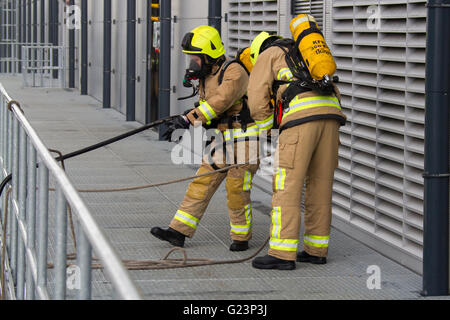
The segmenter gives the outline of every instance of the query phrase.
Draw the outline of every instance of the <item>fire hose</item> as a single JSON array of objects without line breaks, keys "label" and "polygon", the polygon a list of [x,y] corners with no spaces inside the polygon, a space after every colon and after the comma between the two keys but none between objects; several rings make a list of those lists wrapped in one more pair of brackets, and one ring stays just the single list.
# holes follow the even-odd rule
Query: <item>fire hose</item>
[{"label": "fire hose", "polygon": [[[172,249],[161,259],[156,261],[148,260],[123,260],[125,267],[130,270],[138,270],[161,269],[177,268],[192,267],[210,265],[240,263],[247,261],[254,257],[265,247],[269,240],[269,237],[260,248],[255,253],[248,257],[235,260],[217,260],[197,258],[188,258],[185,249],[176,247]],[[128,132],[87,147],[64,155],[60,152],[56,150],[48,150],[60,155],[54,159],[61,163],[64,170],[64,160],[69,159],[94,150],[121,140],[141,132],[150,128],[158,126],[167,122],[178,116],[172,116],[148,124]],[[160,186],[182,182],[205,176],[223,172],[245,165],[245,164],[230,165],[204,174],[153,184],[141,186],[109,189],[85,190],[76,190],[82,193],[114,192],[135,190]],[[10,174],[0,183],[0,197],[6,185],[12,180],[12,174]],[[76,243],[75,234],[70,207],[68,207],[70,225],[72,230],[72,236],[74,243],[74,247],[76,250]],[[183,254],[183,259],[174,259],[169,257],[174,251],[181,251]],[[66,259],[71,260],[76,259],[76,254],[68,254]],[[92,268],[98,269],[102,268],[101,264],[93,263]],[[49,263],[48,267],[53,269],[53,264]],[[5,235],[6,229],[6,223],[3,230]],[[5,197],[9,198],[9,191]],[[3,247],[6,245],[3,240]],[[2,272],[4,266],[2,262]],[[7,214],[5,211],[5,219]]]}]

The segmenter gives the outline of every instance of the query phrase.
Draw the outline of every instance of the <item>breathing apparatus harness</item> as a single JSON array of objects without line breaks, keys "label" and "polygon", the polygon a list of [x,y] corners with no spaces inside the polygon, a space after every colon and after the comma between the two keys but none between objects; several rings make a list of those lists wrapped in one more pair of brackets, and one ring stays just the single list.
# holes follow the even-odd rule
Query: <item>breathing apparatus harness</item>
[{"label": "breathing apparatus harness", "polygon": [[[313,27],[305,30],[303,34],[295,41],[291,39],[281,39],[274,42],[271,46],[276,46],[283,50],[285,54],[286,63],[294,78],[299,79],[294,81],[279,80],[275,80],[272,87],[272,92],[270,105],[274,110],[274,129],[279,129],[281,123],[284,111],[288,108],[290,103],[297,95],[314,90],[323,95],[330,95],[334,93],[337,98],[337,94],[333,84],[339,82],[338,76],[331,77],[326,74],[322,80],[317,80],[312,77],[301,54],[297,48],[302,38],[311,33],[316,32],[322,33],[319,29]],[[310,121],[326,118],[334,118],[345,125],[345,121],[342,117],[334,115],[318,115],[302,119],[298,119],[287,123],[279,131]],[[280,101],[276,105],[278,88],[285,84],[290,84],[283,93]]]},{"label": "breathing apparatus harness", "polygon": [[[241,129],[245,132],[247,129],[248,124],[254,122],[250,114],[250,111],[248,107],[248,97],[245,93],[241,98],[243,106],[241,110],[238,114],[226,117],[222,117],[219,119],[219,123],[227,123],[229,129],[233,129],[232,125],[234,121],[241,124]],[[219,85],[221,85],[223,81],[224,75],[227,68],[233,63],[237,63],[246,71],[248,75],[250,74],[244,64],[237,58],[227,61],[222,69],[218,79]]]}]

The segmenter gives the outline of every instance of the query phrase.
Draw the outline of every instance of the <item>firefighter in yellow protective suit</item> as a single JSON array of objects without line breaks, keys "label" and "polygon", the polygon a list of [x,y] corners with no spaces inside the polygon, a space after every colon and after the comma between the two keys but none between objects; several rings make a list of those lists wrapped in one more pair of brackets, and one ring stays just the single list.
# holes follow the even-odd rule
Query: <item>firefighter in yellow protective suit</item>
[{"label": "firefighter in yellow protective suit", "polygon": [[[230,221],[231,251],[243,251],[248,249],[248,243],[252,235],[252,212],[250,200],[250,193],[252,186],[252,180],[258,168],[257,155],[252,162],[249,158],[248,143],[245,139],[257,139],[258,133],[258,127],[249,116],[245,95],[248,83],[248,72],[241,63],[231,63],[225,56],[225,51],[219,33],[215,28],[208,26],[200,26],[185,35],[182,42],[183,52],[187,54],[189,66],[187,70],[187,78],[199,78],[199,90],[200,98],[198,106],[175,119],[169,127],[169,131],[165,133],[166,138],[170,138],[171,132],[176,129],[187,129],[192,125],[202,125],[220,130],[224,141],[239,141],[234,144],[234,156],[236,160],[238,150],[246,150],[244,165],[226,171],[196,178],[189,185],[185,196],[168,228],[155,227],[151,228],[151,234],[158,238],[169,242],[173,245],[183,247],[186,237],[192,238],[209,203],[211,198],[223,180],[226,180],[227,202]],[[205,155],[197,175],[208,173],[233,163],[227,163],[222,141],[215,141],[213,156]]]},{"label": "firefighter in yellow protective suit", "polygon": [[[303,50],[305,36],[321,36],[314,18],[308,15],[301,15],[293,19],[290,26],[295,39],[285,39],[277,41],[278,45],[273,45],[258,57],[250,76],[248,91],[250,113],[254,120],[269,129],[273,126],[280,129],[278,143],[274,157],[273,193],[270,235],[270,245],[267,256],[255,258],[252,262],[253,268],[288,270],[296,269],[295,261],[321,264],[326,263],[330,233],[332,187],[335,169],[338,163],[339,129],[341,125],[345,124],[346,118],[341,109],[338,88],[330,79],[335,70],[334,62],[326,60],[333,56],[329,53],[324,61],[314,60],[315,56],[306,56],[306,54],[320,54],[329,50],[323,38],[311,40],[311,51],[303,51],[301,56],[299,48]],[[303,237],[303,251],[297,254],[301,219],[301,194],[305,185],[305,233]],[[312,75],[311,70],[319,72],[321,66],[329,74]],[[312,65],[323,62],[322,66]]]}]

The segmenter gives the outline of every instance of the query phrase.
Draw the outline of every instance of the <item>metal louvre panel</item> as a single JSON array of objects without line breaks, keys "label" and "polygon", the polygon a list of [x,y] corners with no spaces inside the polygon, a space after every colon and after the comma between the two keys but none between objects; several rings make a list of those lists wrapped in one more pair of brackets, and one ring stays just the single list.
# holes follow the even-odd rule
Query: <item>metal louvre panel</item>
[{"label": "metal louvre panel", "polygon": [[241,0],[229,0],[229,7],[228,30],[229,48],[228,55],[233,56],[235,55],[238,49],[248,47],[255,36],[262,31],[273,32],[278,32],[278,5],[277,0],[262,0],[264,1],[249,0],[245,1]]},{"label": "metal louvre panel", "polygon": [[322,29],[324,24],[324,0],[292,0],[291,9],[292,14],[295,16],[299,14],[306,13],[311,14],[316,20],[320,28]]},{"label": "metal louvre panel", "polygon": [[[336,172],[333,199],[333,214],[351,225],[359,227],[405,254],[413,257],[419,262],[410,268],[420,272],[418,265],[422,257],[423,233],[423,184],[424,140],[426,13],[426,0],[389,2],[374,0],[354,1],[334,0],[332,4],[332,20],[329,44],[332,48],[338,67],[344,112],[348,117],[348,124],[341,129],[340,165]],[[396,260],[402,262],[400,255]]]}]

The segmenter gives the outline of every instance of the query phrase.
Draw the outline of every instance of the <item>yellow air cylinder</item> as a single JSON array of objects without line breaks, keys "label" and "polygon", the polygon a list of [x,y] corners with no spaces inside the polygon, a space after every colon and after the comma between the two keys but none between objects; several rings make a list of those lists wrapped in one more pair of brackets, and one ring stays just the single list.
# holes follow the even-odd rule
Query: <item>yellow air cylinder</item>
[{"label": "yellow air cylinder", "polygon": [[253,65],[250,58],[250,47],[248,47],[246,48],[240,52],[238,57],[240,61],[244,64],[248,72],[251,73],[253,66]]},{"label": "yellow air cylinder", "polygon": [[300,36],[301,37],[298,48],[309,71],[312,77],[317,80],[322,80],[325,75],[329,75],[331,77],[336,71],[337,67],[330,50],[326,43],[322,34],[318,32],[319,28],[315,19],[311,15],[305,14],[301,14],[292,20],[289,26],[294,39],[296,42]]}]

